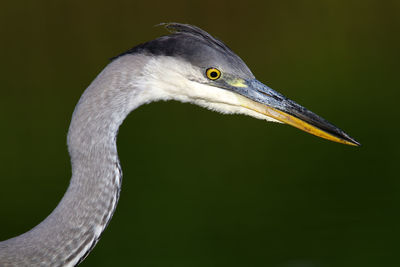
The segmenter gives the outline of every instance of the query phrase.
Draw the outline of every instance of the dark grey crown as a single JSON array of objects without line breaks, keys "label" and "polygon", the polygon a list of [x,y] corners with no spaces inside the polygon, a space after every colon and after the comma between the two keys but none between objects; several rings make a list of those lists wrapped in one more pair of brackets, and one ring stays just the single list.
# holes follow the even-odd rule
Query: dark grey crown
[{"label": "dark grey crown", "polygon": [[163,25],[172,33],[170,34],[136,46],[115,58],[129,54],[146,54],[156,56],[168,56],[181,58],[189,62],[193,65],[205,69],[211,67],[215,67],[232,74],[246,78],[250,78],[254,77],[250,70],[242,60],[227,46],[223,42],[212,36],[198,27],[186,24],[168,23]]}]

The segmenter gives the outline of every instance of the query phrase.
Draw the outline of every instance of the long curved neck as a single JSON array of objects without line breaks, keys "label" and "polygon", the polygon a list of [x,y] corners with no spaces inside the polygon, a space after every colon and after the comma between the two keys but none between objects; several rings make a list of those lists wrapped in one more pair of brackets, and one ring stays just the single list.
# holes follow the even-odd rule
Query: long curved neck
[{"label": "long curved neck", "polygon": [[61,201],[54,211],[42,222],[30,231],[14,238],[0,242],[0,266],[74,266],[84,259],[94,246],[113,215],[119,196],[122,175],[117,154],[116,141],[116,136],[120,125],[131,110],[144,103],[151,101],[152,96],[135,87],[133,80],[138,68],[139,58],[133,65],[131,60],[121,58],[106,67],[103,71],[86,90],[82,96],[74,112],[68,135],[68,146],[71,158],[72,168],[72,176],[69,188]]}]

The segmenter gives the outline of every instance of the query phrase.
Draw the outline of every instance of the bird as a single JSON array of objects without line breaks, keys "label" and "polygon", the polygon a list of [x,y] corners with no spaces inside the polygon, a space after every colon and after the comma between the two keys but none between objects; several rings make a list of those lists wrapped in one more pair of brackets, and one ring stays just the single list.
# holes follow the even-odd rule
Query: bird
[{"label": "bird", "polygon": [[322,138],[349,145],[360,146],[358,142],[336,126],[257,80],[244,61],[224,43],[203,30],[193,25],[176,23],[164,23],[163,25],[170,33],[138,45],[111,59],[109,63],[86,89],[75,107],[67,135],[68,150],[71,159],[72,175],[67,191],[57,206],[48,217],[29,231],[13,238],[0,242],[0,266],[76,266],[84,260],[95,246],[111,219],[118,203],[121,187],[122,173],[117,152],[116,140],[119,127],[130,112],[144,104],[162,100],[175,100],[186,103],[192,103],[211,110],[226,114],[242,114],[268,121],[285,123]]}]

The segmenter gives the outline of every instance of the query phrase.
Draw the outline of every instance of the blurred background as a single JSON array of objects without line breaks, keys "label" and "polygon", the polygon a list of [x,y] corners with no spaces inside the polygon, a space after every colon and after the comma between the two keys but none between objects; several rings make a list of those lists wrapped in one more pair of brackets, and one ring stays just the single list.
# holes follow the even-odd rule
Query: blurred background
[{"label": "blurred background", "polygon": [[214,113],[193,105],[174,102],[160,102],[141,107],[130,115],[120,129],[118,140],[119,153],[124,175],[120,202],[112,220],[98,244],[81,266],[276,266],[281,267],[328,266],[400,266],[399,227],[400,182],[398,172],[400,156],[398,115],[399,89],[400,2],[387,0],[339,1],[151,1],[115,0],[79,1],[3,1],[0,10],[0,79],[1,83],[0,108],[0,168],[0,241],[27,231],[44,219],[55,207],[65,192],[70,178],[69,157],[66,148],[66,135],[73,109],[83,91],[108,63],[110,58],[140,43],[167,33],[163,27],[152,27],[161,22],[179,22],[197,25],[225,42],[245,61],[259,80],[334,123],[362,143],[362,147],[350,147],[314,137],[289,126],[270,123],[243,116],[228,116]]}]

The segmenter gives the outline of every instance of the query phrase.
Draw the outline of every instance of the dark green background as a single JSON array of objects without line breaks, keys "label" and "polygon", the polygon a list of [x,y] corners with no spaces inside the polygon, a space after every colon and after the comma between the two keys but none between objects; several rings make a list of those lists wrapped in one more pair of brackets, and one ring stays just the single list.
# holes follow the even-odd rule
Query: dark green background
[{"label": "dark green background", "polygon": [[82,266],[276,266],[280,267],[329,266],[400,266],[399,198],[399,101],[400,1],[394,1],[204,1],[53,1],[9,1],[1,2],[0,13],[0,124],[1,167],[0,188],[0,241],[27,231],[46,217],[55,207],[68,186],[70,171],[69,159],[66,148],[66,135],[73,108],[83,91],[112,57],[137,44],[165,34],[164,28],[152,26],[161,22],[175,21],[197,25],[223,40],[244,59],[258,79],[339,126],[364,145],[358,148],[322,140],[293,128],[242,116],[225,116],[188,104],[165,102],[143,106],[131,114],[120,129],[118,144],[124,178],[120,202],[113,219],[98,244]]}]

